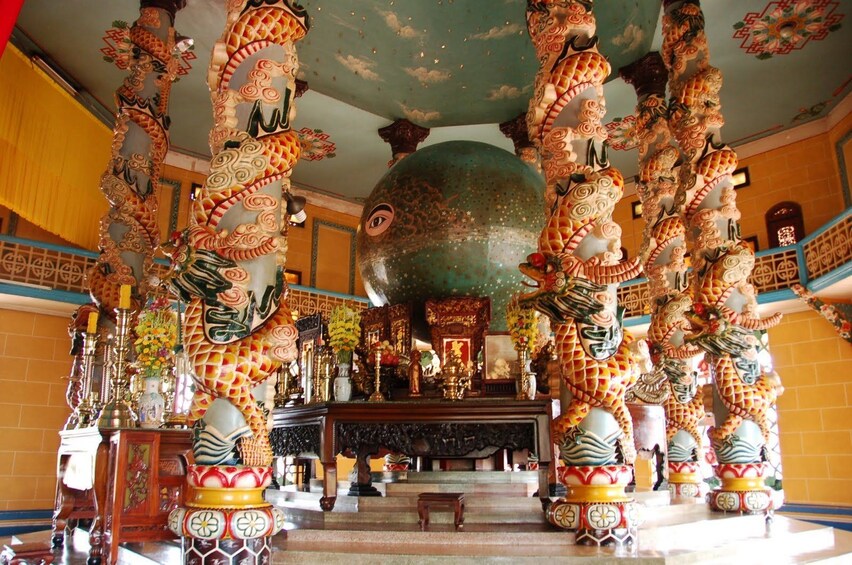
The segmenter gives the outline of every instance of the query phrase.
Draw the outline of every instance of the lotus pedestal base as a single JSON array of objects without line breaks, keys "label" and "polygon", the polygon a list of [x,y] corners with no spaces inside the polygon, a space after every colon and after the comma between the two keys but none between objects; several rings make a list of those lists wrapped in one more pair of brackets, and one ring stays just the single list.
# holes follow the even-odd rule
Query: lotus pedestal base
[{"label": "lotus pedestal base", "polygon": [[566,497],[551,503],[546,512],[546,518],[552,524],[563,529],[576,531],[576,544],[592,546],[624,546],[633,544],[636,540],[639,519],[635,502],[626,496],[624,490],[632,475],[632,467],[616,465],[596,467],[564,466],[557,469],[558,480],[566,486],[568,493]]},{"label": "lotus pedestal base", "polygon": [[187,481],[192,488],[193,498],[186,503],[186,507],[173,510],[169,516],[169,528],[182,538],[183,560],[184,565],[269,565],[271,558],[270,537],[282,529],[284,521],[284,513],[264,500],[263,491],[271,483],[272,471],[269,467],[215,466],[189,466]]},{"label": "lotus pedestal base", "polygon": [[668,480],[672,503],[674,502],[697,499],[702,497],[702,491],[703,481],[700,472],[700,468],[698,462],[668,462]]},{"label": "lotus pedestal base", "polygon": [[765,486],[764,479],[765,465],[761,463],[751,463],[747,464],[721,464],[717,466],[716,474],[722,482],[721,487],[710,492],[707,496],[709,506],[713,511],[734,512],[744,514],[756,514],[764,512],[772,507],[771,490]]}]

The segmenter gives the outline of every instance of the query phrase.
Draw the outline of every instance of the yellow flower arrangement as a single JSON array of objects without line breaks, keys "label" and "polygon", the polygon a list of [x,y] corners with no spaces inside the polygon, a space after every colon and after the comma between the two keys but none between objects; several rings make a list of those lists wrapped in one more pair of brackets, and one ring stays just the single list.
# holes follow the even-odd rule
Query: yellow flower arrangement
[{"label": "yellow flower arrangement", "polygon": [[334,307],[330,314],[328,327],[329,337],[329,344],[335,352],[340,363],[352,362],[352,353],[359,343],[361,329],[360,328],[360,313],[354,309],[344,305]]},{"label": "yellow flower arrangement", "polygon": [[135,330],[137,338],[134,342],[134,347],[136,355],[135,365],[143,377],[160,377],[173,363],[177,334],[177,317],[170,307],[168,300],[159,297],[140,313]]},{"label": "yellow flower arrangement", "polygon": [[531,308],[527,308],[523,307],[519,304],[517,296],[513,296],[507,305],[506,314],[507,325],[510,335],[511,340],[516,350],[528,349],[535,344],[538,334],[538,320],[539,312]]}]

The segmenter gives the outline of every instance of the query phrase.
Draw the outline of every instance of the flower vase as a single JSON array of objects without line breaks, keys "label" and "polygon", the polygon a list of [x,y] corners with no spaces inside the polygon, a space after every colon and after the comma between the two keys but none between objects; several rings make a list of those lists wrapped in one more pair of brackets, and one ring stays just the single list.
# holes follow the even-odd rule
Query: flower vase
[{"label": "flower vase", "polygon": [[140,428],[155,429],[161,426],[165,405],[165,401],[160,392],[160,378],[147,376],[144,380],[144,389],[139,399],[138,405],[139,421]]},{"label": "flower vase", "polygon": [[516,381],[516,400],[531,400],[535,398],[537,382],[535,373],[530,370],[529,366],[531,361],[527,348],[518,348],[520,369],[520,373]]},{"label": "flower vase", "polygon": [[348,401],[351,399],[352,389],[352,385],[350,377],[351,363],[338,363],[338,374],[334,381],[334,399],[337,401]]}]

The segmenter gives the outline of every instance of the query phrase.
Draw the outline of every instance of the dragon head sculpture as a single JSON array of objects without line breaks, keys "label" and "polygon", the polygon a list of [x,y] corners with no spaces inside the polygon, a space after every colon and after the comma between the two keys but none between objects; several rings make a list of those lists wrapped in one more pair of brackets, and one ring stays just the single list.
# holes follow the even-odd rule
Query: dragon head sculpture
[{"label": "dragon head sculpture", "polygon": [[521,296],[520,303],[524,306],[531,307],[545,314],[557,323],[565,323],[571,320],[589,321],[592,316],[601,312],[605,306],[602,297],[607,291],[606,285],[597,283],[584,277],[581,268],[578,272],[577,266],[582,264],[578,258],[571,255],[540,253],[536,252],[528,256],[526,262],[519,265],[521,272],[532,279],[537,284],[525,284],[537,289]]},{"label": "dragon head sculpture", "polygon": [[686,345],[695,345],[714,356],[730,355],[734,357],[740,357],[752,347],[748,338],[753,332],[736,325],[727,319],[720,309],[701,303],[696,303],[685,314],[691,325],[692,334],[684,338]]}]

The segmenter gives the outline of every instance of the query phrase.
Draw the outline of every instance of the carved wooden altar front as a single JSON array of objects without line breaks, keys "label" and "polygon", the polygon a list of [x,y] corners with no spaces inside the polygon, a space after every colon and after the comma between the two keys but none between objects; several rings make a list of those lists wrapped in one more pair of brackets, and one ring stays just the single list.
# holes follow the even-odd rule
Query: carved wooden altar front
[{"label": "carved wooden altar front", "polygon": [[326,511],[333,509],[337,494],[336,455],[343,454],[356,457],[358,477],[349,494],[374,494],[371,482],[368,458],[383,449],[412,456],[423,456],[441,458],[486,458],[500,449],[528,450],[539,457],[539,494],[544,504],[549,493],[548,470],[551,458],[550,422],[552,418],[552,402],[548,400],[516,401],[474,399],[461,402],[439,401],[366,403],[360,402],[331,402],[275,409],[274,414],[274,427],[269,437],[276,456],[318,457],[324,468],[324,482],[321,506]]}]

